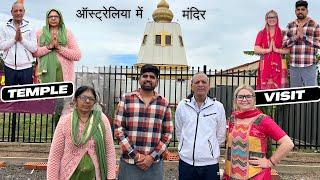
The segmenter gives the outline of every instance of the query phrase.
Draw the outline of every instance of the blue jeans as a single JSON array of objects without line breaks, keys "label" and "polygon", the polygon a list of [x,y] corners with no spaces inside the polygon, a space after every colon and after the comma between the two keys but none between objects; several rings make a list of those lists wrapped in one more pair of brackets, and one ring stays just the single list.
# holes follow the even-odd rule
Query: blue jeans
[{"label": "blue jeans", "polygon": [[190,165],[187,163],[181,160],[179,160],[179,180],[220,180],[219,168],[219,164],[218,163],[216,164],[204,166],[196,166]]},{"label": "blue jeans", "polygon": [[318,84],[317,80],[318,72],[318,68],[316,64],[314,64],[314,65],[306,67],[296,67],[290,66],[290,87],[295,87],[312,86],[317,86]]},{"label": "blue jeans", "polygon": [[163,164],[163,160],[161,160],[158,162],[152,164],[148,170],[144,171],[137,167],[138,166],[134,164],[130,164],[126,163],[123,159],[120,159],[120,164],[119,169],[120,167],[119,173],[118,180],[163,180],[164,178],[163,173],[164,175]]},{"label": "blue jeans", "polygon": [[10,68],[6,66],[4,66],[5,74],[5,84],[6,86],[15,85],[32,84],[33,82],[32,75],[33,69],[32,67],[30,68],[19,70],[15,70]]}]

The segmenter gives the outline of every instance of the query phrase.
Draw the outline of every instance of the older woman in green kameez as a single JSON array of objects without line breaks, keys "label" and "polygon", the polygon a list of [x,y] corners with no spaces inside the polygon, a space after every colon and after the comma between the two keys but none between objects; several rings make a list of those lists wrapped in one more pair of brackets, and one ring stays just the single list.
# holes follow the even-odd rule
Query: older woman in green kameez
[{"label": "older woman in green kameez", "polygon": [[61,49],[61,46],[65,46],[67,43],[67,34],[63,19],[61,12],[55,9],[52,9],[47,12],[46,17],[46,25],[42,29],[42,31],[39,42],[40,47],[46,46],[50,52],[40,57],[39,58],[39,69],[40,81],[41,83],[54,82],[58,82],[63,81],[63,75],[61,65],[57,56],[57,52]]}]

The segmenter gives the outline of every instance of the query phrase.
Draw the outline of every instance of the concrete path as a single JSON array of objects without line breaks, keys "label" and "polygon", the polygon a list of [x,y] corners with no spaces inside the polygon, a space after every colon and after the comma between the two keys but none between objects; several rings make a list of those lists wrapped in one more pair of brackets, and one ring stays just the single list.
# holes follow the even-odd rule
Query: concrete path
[{"label": "concrete path", "polygon": [[[0,142],[0,161],[4,161],[7,163],[7,167],[3,169],[0,169],[0,180],[3,179],[45,179],[45,171],[36,171],[24,170],[23,164],[27,162],[46,162],[48,155],[50,147],[50,143],[35,144],[33,143],[4,143]],[[320,153],[311,153],[291,152],[288,156],[275,167],[279,174],[282,179],[292,179],[307,180],[320,179]],[[178,165],[178,161],[165,161],[165,175],[166,179],[171,180],[178,179],[178,171],[177,169]],[[222,156],[220,160],[220,168],[223,168],[224,157]],[[221,154],[224,154],[224,150],[222,150]],[[176,149],[172,149],[169,151],[173,151]],[[116,148],[119,153],[118,146],[117,148]]]}]

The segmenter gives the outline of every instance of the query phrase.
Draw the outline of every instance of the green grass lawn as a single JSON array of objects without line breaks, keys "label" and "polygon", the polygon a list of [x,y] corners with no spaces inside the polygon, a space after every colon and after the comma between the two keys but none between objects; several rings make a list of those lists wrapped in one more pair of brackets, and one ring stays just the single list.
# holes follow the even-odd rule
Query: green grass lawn
[{"label": "green grass lawn", "polygon": [[[52,115],[48,115],[44,114],[45,115],[36,114],[38,115],[32,114],[23,113],[19,114],[16,114],[16,129],[15,142],[51,142],[53,135],[54,129],[54,125],[52,121]],[[6,141],[11,141],[11,136],[12,122],[13,114],[5,113],[0,113],[0,142]],[[174,135],[173,136],[169,146],[170,147],[178,146],[178,143]],[[118,142],[115,138],[115,144],[118,144]],[[175,143],[172,141],[176,141]]]},{"label": "green grass lawn", "polygon": [[[51,140],[53,133],[54,129],[54,125],[52,121],[52,115],[31,114],[23,113],[17,113],[16,116],[16,130],[15,141],[18,142],[51,142]],[[0,113],[0,141],[9,141],[11,140],[11,132],[13,120],[13,114],[5,113]],[[8,139],[9,136],[9,140]]]}]

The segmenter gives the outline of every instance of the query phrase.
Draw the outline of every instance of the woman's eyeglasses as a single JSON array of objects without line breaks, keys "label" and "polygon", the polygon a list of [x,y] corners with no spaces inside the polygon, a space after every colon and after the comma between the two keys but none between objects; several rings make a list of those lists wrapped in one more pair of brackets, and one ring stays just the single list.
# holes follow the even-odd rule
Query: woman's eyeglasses
[{"label": "woman's eyeglasses", "polygon": [[61,17],[58,16],[48,16],[48,19],[57,19]]},{"label": "woman's eyeglasses", "polygon": [[245,100],[250,100],[255,96],[251,95],[238,95],[236,96],[237,100],[242,100],[247,99]]},{"label": "woman's eyeglasses", "polygon": [[94,104],[96,101],[94,98],[82,95],[78,97],[80,98],[79,99],[83,102],[87,102],[91,104]]},{"label": "woman's eyeglasses", "polygon": [[268,16],[267,19],[277,19],[277,16]]}]

